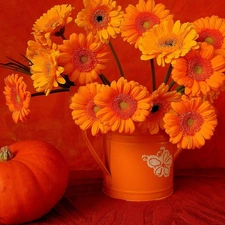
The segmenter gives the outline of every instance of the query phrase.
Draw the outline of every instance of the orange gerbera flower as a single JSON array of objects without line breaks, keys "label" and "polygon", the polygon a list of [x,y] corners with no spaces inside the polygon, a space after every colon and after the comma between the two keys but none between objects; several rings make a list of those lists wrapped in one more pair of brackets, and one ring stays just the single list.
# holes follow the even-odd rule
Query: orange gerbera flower
[{"label": "orange gerbera flower", "polygon": [[43,91],[46,93],[46,97],[49,94],[53,87],[58,87],[58,83],[63,84],[65,84],[65,80],[62,76],[63,71],[64,71],[63,67],[59,66],[57,62],[57,59],[59,55],[59,52],[56,45],[54,43],[51,51],[42,51],[38,54],[33,57],[32,62],[31,71],[32,75],[31,77],[33,81],[34,88],[36,88],[36,91],[40,92]]},{"label": "orange gerbera flower", "polygon": [[171,12],[168,10],[164,8],[166,7],[162,4],[156,4],[155,6],[155,1],[153,0],[139,0],[139,3],[135,6],[131,4],[130,3],[126,9],[125,8],[126,13],[124,15],[124,19],[121,24],[121,37],[122,35],[124,41],[126,41],[131,44],[135,44],[135,48],[138,48],[139,44],[140,37],[141,37],[143,33],[150,29],[156,24],[158,24],[166,20],[169,20],[173,18],[173,15],[169,14]]},{"label": "orange gerbera flower", "polygon": [[33,41],[35,40],[29,40],[27,44],[28,44],[28,46],[26,50],[26,57],[30,60],[32,60],[34,56],[38,54],[42,51],[45,51],[50,52],[52,48],[52,43],[50,39],[47,44],[42,44],[37,41],[39,40]]},{"label": "orange gerbera flower", "polygon": [[164,119],[165,125],[165,129],[166,133],[170,136],[170,142],[177,145],[178,148],[187,149],[201,148],[205,144],[205,140],[209,140],[213,134],[216,126],[217,126],[217,120],[216,113],[214,107],[207,101],[203,101],[201,97],[189,100],[171,103],[172,110],[165,115]]},{"label": "orange gerbera flower", "polygon": [[87,32],[92,32],[97,35],[100,39],[100,41],[104,43],[108,42],[110,37],[115,38],[120,32],[120,27],[121,21],[123,17],[123,13],[121,10],[121,6],[116,6],[116,1],[110,0],[86,0],[84,3],[85,8],[80,12],[79,12],[75,21],[79,27],[84,27]]},{"label": "orange gerbera flower", "polygon": [[136,82],[132,81],[129,82],[122,77],[117,82],[113,81],[110,86],[103,87],[101,93],[97,94],[94,100],[96,104],[100,106],[101,109],[97,112],[97,116],[102,120],[104,124],[108,125],[112,131],[116,131],[128,133],[133,133],[135,129],[134,121],[139,122],[144,120],[148,116],[151,105],[151,100],[148,92],[146,88]]},{"label": "orange gerbera flower", "polygon": [[181,94],[175,91],[168,92],[169,88],[169,86],[163,83],[162,83],[159,88],[152,93],[151,97],[153,104],[149,114],[144,122],[140,122],[139,125],[140,129],[144,132],[150,131],[148,132],[151,134],[156,134],[159,132],[159,128],[160,129],[164,130],[164,123],[163,118],[165,114],[169,111],[171,102],[175,102],[180,100],[181,98]]},{"label": "orange gerbera flower", "polygon": [[210,17],[201,18],[193,22],[193,26],[194,28],[197,32],[199,36],[197,40],[197,41],[202,42],[206,42],[209,44],[213,45],[216,51],[216,53],[221,54],[225,57],[225,19],[221,18],[220,18],[217,16],[214,15]]},{"label": "orange gerbera flower", "polygon": [[30,92],[26,90],[27,86],[23,80],[23,77],[18,77],[18,74],[11,74],[5,78],[5,86],[3,94],[4,93],[6,100],[6,104],[9,108],[10,112],[12,112],[12,117],[15,123],[17,123],[20,119],[23,123],[26,119],[26,118],[30,112],[30,110],[28,109],[30,101],[31,96]]},{"label": "orange gerbera flower", "polygon": [[203,42],[201,45],[200,49],[195,50],[191,50],[187,55],[182,58],[177,59],[173,66],[174,68],[172,72],[172,77],[177,84],[185,87],[185,94],[194,96],[194,95],[198,96],[207,95],[211,91],[219,91],[224,85],[225,77],[223,73],[225,70],[225,60],[223,56],[215,54],[213,46]]},{"label": "orange gerbera flower", "polygon": [[193,48],[198,48],[198,44],[197,44],[196,40],[198,36],[196,32],[190,23],[185,23],[181,24],[179,20],[174,22],[171,18],[171,20],[167,21],[157,24],[151,29],[144,33],[140,40],[139,48],[142,52],[141,60],[147,60],[151,59],[156,58],[157,64],[160,66],[165,66],[165,63],[170,63],[174,60],[180,57],[185,55]]},{"label": "orange gerbera flower", "polygon": [[78,34],[80,35],[74,33],[71,35],[69,40],[64,40],[62,46],[61,44],[59,48],[61,52],[58,60],[59,64],[64,67],[64,73],[68,75],[70,80],[74,82],[78,81],[79,84],[84,84],[95,81],[98,77],[102,70],[106,68],[104,64],[108,61],[107,54],[106,46],[101,43],[97,37],[94,37],[93,33],[90,32],[86,37],[84,34]]},{"label": "orange gerbera flower", "polygon": [[72,111],[72,116],[75,123],[75,124],[79,125],[82,130],[86,130],[90,128],[91,128],[91,132],[94,136],[98,134],[99,132],[104,133],[106,132],[107,128],[107,127],[103,125],[101,121],[96,117],[96,113],[100,110],[100,107],[94,103],[94,98],[100,91],[103,85],[96,83],[91,83],[84,86],[80,86],[78,90],[74,95],[71,100],[70,108],[74,111]]},{"label": "orange gerbera flower", "polygon": [[55,35],[58,36],[62,35],[64,31],[65,25],[72,21],[72,17],[70,17],[73,7],[69,4],[63,4],[61,5],[56,5],[50,9],[45,13],[37,20],[36,21],[32,29],[34,30],[33,34],[36,39],[40,41],[38,42],[44,43],[50,39],[51,35]]}]

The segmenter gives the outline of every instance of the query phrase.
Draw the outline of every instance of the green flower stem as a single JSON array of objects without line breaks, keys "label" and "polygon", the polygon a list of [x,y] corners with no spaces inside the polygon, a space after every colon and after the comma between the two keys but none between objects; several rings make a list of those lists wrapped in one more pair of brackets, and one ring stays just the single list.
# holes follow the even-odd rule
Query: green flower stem
[{"label": "green flower stem", "polygon": [[169,92],[173,86],[174,85],[177,83],[173,80],[172,80],[169,85]]},{"label": "green flower stem", "polygon": [[180,84],[176,89],[177,92],[181,92],[181,94],[184,90],[184,86],[180,86]]},{"label": "green flower stem", "polygon": [[104,74],[99,74],[99,76],[103,84],[110,86],[111,83],[110,82]]},{"label": "green flower stem", "polygon": [[109,46],[112,52],[115,59],[120,72],[121,77],[124,77],[124,75],[122,67],[116,52],[111,42],[109,40]]},{"label": "green flower stem", "polygon": [[[51,90],[51,92],[49,94],[59,93],[64,92],[69,92],[70,90],[70,88],[62,88],[64,89],[59,89]],[[32,92],[31,97],[41,96],[46,95],[45,92],[38,92],[37,93],[33,93]]]},{"label": "green flower stem", "polygon": [[155,72],[154,59],[150,59],[151,72],[152,78],[152,91],[155,91],[156,89],[156,76]]},{"label": "green flower stem", "polygon": [[170,64],[167,71],[164,81],[164,82],[166,85],[169,79],[173,68],[171,64]]}]

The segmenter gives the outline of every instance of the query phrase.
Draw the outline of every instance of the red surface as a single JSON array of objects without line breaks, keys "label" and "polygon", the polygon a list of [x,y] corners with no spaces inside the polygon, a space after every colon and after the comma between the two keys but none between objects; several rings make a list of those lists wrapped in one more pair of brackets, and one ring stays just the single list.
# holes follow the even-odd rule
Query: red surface
[{"label": "red surface", "polygon": [[48,225],[52,224],[57,225],[225,225],[225,170],[203,170],[193,171],[189,170],[176,175],[174,183],[174,194],[163,200],[147,202],[132,202],[110,198],[101,192],[101,184],[99,180],[88,180],[86,184],[71,186],[61,201],[55,207],[51,212],[39,220],[32,223],[27,223],[30,225]]},{"label": "red surface", "polygon": [[[71,112],[69,108],[68,109],[70,93],[65,93],[47,97],[37,97],[32,99],[30,107],[31,113],[29,120],[25,123],[14,124],[11,118],[11,114],[6,106],[3,94],[0,95],[0,146],[11,143],[15,141],[30,138],[35,138],[44,140],[56,146],[64,155],[69,163],[71,169],[78,170],[94,170],[99,168],[83,142],[80,130],[73,122],[71,116]],[[26,45],[27,41],[32,38],[31,32],[31,28],[36,19],[54,5],[65,3],[65,1],[59,0],[38,1],[32,0],[27,1],[23,0],[18,1],[12,0],[1,0],[0,3],[0,61],[5,62],[5,56],[9,56],[16,59],[20,59],[19,53],[25,54]],[[219,113],[219,124],[213,138],[200,150],[188,151],[183,151],[176,162],[176,168],[198,168],[225,167],[225,143],[223,139],[225,122],[224,112],[225,97],[224,96],[216,103]],[[195,20],[200,17],[215,14],[221,17],[224,17],[224,6],[225,0],[178,0],[164,0],[160,1],[156,0],[157,3],[162,2],[175,14],[175,19],[179,19],[183,22]],[[139,62],[140,52],[118,38],[112,41],[116,49],[124,67],[124,71],[128,79],[135,79],[141,83],[149,85],[149,67],[148,62]],[[106,75],[120,77],[113,58],[109,63]],[[3,91],[3,78],[12,72],[0,68],[0,94]],[[79,12],[82,7],[82,0],[68,0],[67,3],[72,3],[75,8],[75,13]],[[93,141],[100,153],[101,151],[101,138],[94,138]],[[129,3],[138,1],[119,0],[116,2],[124,8]],[[29,90],[33,90],[30,78],[25,75],[25,79],[28,83]],[[75,24],[72,23],[70,29]]]}]

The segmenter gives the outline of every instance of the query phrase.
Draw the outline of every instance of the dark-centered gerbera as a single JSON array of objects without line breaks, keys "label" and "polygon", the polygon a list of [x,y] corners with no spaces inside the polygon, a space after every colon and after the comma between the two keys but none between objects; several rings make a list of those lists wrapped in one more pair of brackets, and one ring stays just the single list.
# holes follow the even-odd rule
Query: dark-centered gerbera
[{"label": "dark-centered gerbera", "polygon": [[97,93],[99,93],[103,85],[96,83],[91,83],[84,86],[80,86],[78,90],[71,99],[70,109],[72,109],[72,117],[75,123],[76,124],[83,130],[91,129],[91,132],[93,136],[97,135],[100,131],[100,133],[104,133],[107,131],[107,127],[103,125],[103,123],[96,117],[96,113],[100,110],[100,107],[94,103],[94,97],[95,97]]},{"label": "dark-centered gerbera", "polygon": [[178,148],[187,149],[191,149],[200,148],[205,144],[205,140],[209,140],[212,136],[214,132],[217,125],[217,118],[216,114],[215,109],[208,101],[204,101],[200,97],[184,101],[170,103],[172,108],[165,116],[164,119],[165,125],[164,125],[166,133],[170,136],[170,142],[177,145]]},{"label": "dark-centered gerbera", "polygon": [[62,34],[65,27],[65,25],[72,21],[72,17],[70,16],[72,12],[73,8],[70,4],[63,4],[61,5],[56,5],[50,9],[39,18],[34,24],[32,29],[34,30],[33,34],[36,39],[40,41],[39,42],[44,44],[46,42],[51,38],[51,35],[55,35],[60,36],[60,31]]},{"label": "dark-centered gerbera", "polygon": [[158,133],[160,129],[164,130],[164,123],[163,118],[165,114],[169,111],[171,102],[175,102],[180,100],[182,95],[178,92],[174,91],[169,91],[169,86],[162,83],[159,88],[152,93],[151,96],[152,101],[153,105],[148,116],[147,117],[145,121],[141,122],[138,124],[142,132],[147,132],[147,131],[151,134],[156,134]]},{"label": "dark-centered gerbera", "polygon": [[139,44],[139,48],[142,53],[141,60],[147,60],[151,59],[156,58],[156,61],[159,66],[165,66],[165,64],[168,64],[180,57],[185,55],[193,48],[198,48],[198,44],[196,41],[198,35],[190,23],[182,23],[178,20],[174,22],[171,18],[171,20],[165,21],[159,24],[157,24],[151,29],[145,32],[141,38]]},{"label": "dark-centered gerbera", "polygon": [[223,18],[219,18],[218,16],[214,15],[210,17],[201,18],[193,22],[193,26],[194,28],[197,32],[199,36],[197,40],[197,41],[202,42],[206,42],[209,44],[213,45],[213,46],[215,49],[216,53],[221,54],[225,57],[225,19]]},{"label": "dark-centered gerbera", "polygon": [[110,37],[115,38],[120,32],[120,27],[121,21],[123,17],[123,11],[121,11],[121,6],[117,6],[117,2],[113,0],[85,0],[84,3],[85,8],[80,12],[77,14],[77,18],[75,20],[76,24],[80,27],[84,27],[87,32],[92,32],[99,37],[101,42],[106,43],[108,43]]},{"label": "dark-centered gerbera", "polygon": [[4,79],[5,84],[4,93],[6,99],[6,103],[11,113],[12,111],[12,118],[16,124],[19,120],[23,122],[25,121],[30,112],[29,107],[31,95],[29,91],[26,90],[27,86],[23,80],[23,77],[19,77],[18,74],[12,74],[8,76]]},{"label": "dark-centered gerbera", "polygon": [[135,45],[135,48],[138,48],[139,44],[140,37],[141,37],[143,33],[150,29],[156,24],[158,24],[163,21],[172,19],[174,17],[173,16],[167,8],[166,10],[164,5],[160,3],[156,5],[154,0],[139,0],[139,3],[135,6],[131,4],[129,4],[127,8],[125,10],[124,18],[121,24],[121,35],[123,38],[123,40]]},{"label": "dark-centered gerbera", "polygon": [[113,81],[110,86],[104,86],[99,94],[97,94],[94,100],[96,104],[100,106],[101,109],[97,112],[97,117],[99,117],[103,123],[110,127],[110,130],[115,131],[127,133],[133,133],[135,129],[135,125],[134,122],[144,121],[149,114],[149,110],[152,105],[151,99],[147,90],[144,86],[140,85],[136,82],[132,81],[128,81],[122,77],[117,82]]},{"label": "dark-centered gerbera", "polygon": [[63,67],[59,66],[57,60],[59,56],[59,51],[57,47],[57,45],[53,44],[51,50],[49,51],[42,51],[38,54],[33,57],[32,62],[31,71],[32,75],[31,77],[33,81],[33,85],[37,92],[45,92],[46,96],[48,95],[53,88],[54,87],[58,87],[60,82],[60,84],[65,84],[65,80],[62,75],[63,71],[64,71]]},{"label": "dark-centered gerbera", "polygon": [[177,59],[173,65],[174,69],[172,71],[172,77],[177,84],[185,87],[185,95],[198,96],[207,95],[211,91],[219,91],[224,86],[225,76],[224,74],[225,70],[225,58],[221,55],[215,54],[213,46],[203,42],[201,45],[200,49],[192,50],[185,56],[182,58]]},{"label": "dark-centered gerbera", "polygon": [[108,52],[106,46],[99,41],[99,38],[95,37],[91,31],[87,36],[83,34],[78,34],[74,33],[70,36],[69,40],[64,40],[62,45],[58,48],[60,49],[61,53],[58,59],[59,64],[64,67],[64,73],[68,75],[69,79],[74,82],[78,82],[78,83],[83,85],[87,83],[96,81],[99,75],[106,67],[105,65],[108,60]]}]

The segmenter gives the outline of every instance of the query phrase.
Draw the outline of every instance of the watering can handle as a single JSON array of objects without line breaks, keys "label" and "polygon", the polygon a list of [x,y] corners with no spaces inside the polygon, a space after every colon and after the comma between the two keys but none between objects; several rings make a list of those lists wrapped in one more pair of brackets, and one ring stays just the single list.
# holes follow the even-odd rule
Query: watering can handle
[{"label": "watering can handle", "polygon": [[104,174],[111,177],[111,175],[109,171],[106,167],[105,165],[96,152],[94,148],[90,142],[86,131],[81,132],[83,133],[83,137],[90,151],[94,158],[97,162],[102,170]]},{"label": "watering can handle", "polygon": [[178,148],[173,157],[174,159],[175,161],[176,159],[183,149],[182,148]]}]

